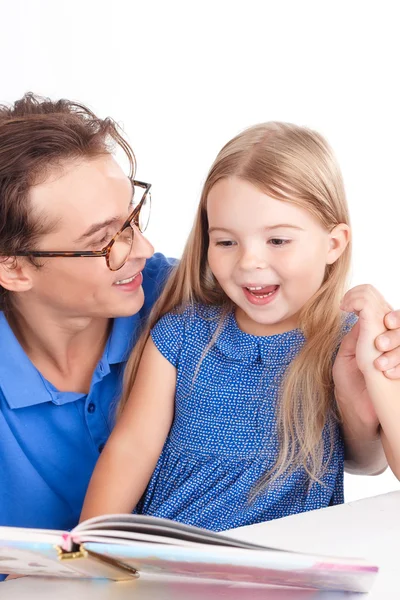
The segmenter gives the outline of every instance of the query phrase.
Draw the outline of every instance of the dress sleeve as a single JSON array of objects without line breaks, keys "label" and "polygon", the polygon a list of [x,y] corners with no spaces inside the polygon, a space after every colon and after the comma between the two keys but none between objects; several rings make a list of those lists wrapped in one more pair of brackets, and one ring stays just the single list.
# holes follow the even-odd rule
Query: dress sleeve
[{"label": "dress sleeve", "polygon": [[343,319],[342,325],[341,340],[348,333],[349,333],[356,323],[357,323],[358,319],[357,315],[354,313],[346,313],[346,314]]},{"label": "dress sleeve", "polygon": [[355,313],[346,313],[343,317],[341,330],[339,342],[335,350],[333,357],[333,362],[334,362],[338,353],[341,343],[343,339],[352,329],[359,319]]},{"label": "dress sleeve", "polygon": [[162,355],[175,367],[177,368],[185,336],[185,325],[186,317],[185,313],[171,312],[163,316],[156,324],[151,331],[151,337],[155,345]]}]

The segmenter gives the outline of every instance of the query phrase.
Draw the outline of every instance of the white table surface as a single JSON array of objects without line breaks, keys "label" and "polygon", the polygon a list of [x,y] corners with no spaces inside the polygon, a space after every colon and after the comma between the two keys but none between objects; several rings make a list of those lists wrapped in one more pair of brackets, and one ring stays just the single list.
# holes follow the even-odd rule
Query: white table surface
[{"label": "white table surface", "polygon": [[400,491],[342,505],[292,516],[264,523],[233,530],[232,536],[286,549],[331,555],[364,557],[379,565],[380,571],[371,592],[367,594],[266,589],[239,585],[194,583],[150,579],[142,577],[135,581],[114,583],[101,581],[82,581],[25,577],[0,584],[0,600],[110,600],[125,600],[133,598],[137,600],[245,600],[357,600],[400,600]]}]

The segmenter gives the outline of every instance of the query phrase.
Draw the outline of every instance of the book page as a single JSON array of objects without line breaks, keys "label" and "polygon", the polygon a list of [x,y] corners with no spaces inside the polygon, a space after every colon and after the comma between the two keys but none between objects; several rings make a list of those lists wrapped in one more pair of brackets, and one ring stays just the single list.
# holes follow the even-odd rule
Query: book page
[{"label": "book page", "polygon": [[147,540],[158,541],[166,544],[181,545],[189,545],[196,544],[255,549],[260,549],[266,547],[246,541],[236,540],[223,534],[163,519],[141,515],[110,515],[103,517],[95,517],[80,524],[72,530],[71,537],[77,544],[88,539],[86,534],[90,532],[90,540],[95,535],[112,538],[120,538],[124,537],[128,540]]},{"label": "book page", "polygon": [[2,547],[0,542],[0,573],[26,574],[59,577],[82,577],[74,569],[59,561],[57,553],[53,546],[37,546],[34,551],[23,547],[14,546]]}]

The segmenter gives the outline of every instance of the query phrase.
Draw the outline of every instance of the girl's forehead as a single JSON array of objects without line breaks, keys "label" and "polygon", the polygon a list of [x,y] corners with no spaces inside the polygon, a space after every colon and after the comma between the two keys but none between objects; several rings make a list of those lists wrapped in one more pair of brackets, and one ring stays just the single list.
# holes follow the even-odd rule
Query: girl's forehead
[{"label": "girl's forehead", "polygon": [[305,208],[293,202],[273,198],[251,183],[236,177],[219,180],[211,189],[207,198],[207,215],[210,226],[217,227],[219,223],[226,228],[230,224],[243,228],[249,225],[259,228],[272,227],[283,224],[302,227],[311,226],[317,222],[316,218]]}]

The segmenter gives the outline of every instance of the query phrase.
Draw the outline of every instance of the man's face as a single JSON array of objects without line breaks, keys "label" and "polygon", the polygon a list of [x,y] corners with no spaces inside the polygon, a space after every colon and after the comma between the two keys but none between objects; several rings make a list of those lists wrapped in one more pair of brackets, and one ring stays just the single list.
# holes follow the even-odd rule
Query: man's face
[{"label": "man's face", "polygon": [[[44,219],[55,225],[51,232],[43,235],[32,250],[53,251],[81,251],[102,249],[121,227],[132,209],[132,184],[110,154],[88,160],[72,161],[65,164],[59,169],[50,172],[45,181],[31,188],[29,196],[31,210],[35,218]],[[153,248],[135,226],[132,251],[124,266],[118,271],[109,271],[104,257],[58,257],[37,259],[43,266],[38,269],[27,264],[32,282],[31,289],[18,296],[20,301],[43,305],[58,316],[73,317],[114,317],[131,315],[139,311],[144,301],[141,273],[147,260],[153,253]],[[95,224],[104,224],[89,236],[85,235]]]}]

